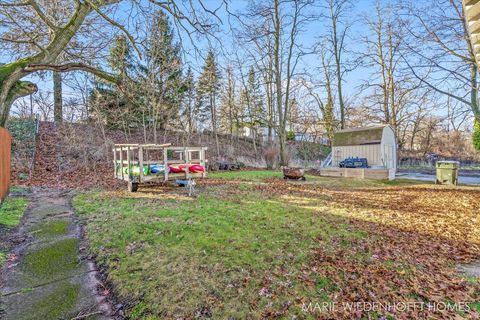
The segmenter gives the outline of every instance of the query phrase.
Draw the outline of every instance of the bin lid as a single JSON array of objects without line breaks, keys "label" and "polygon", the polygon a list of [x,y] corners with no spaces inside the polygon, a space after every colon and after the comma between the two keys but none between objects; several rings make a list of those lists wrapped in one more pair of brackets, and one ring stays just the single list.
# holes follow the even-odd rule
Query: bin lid
[{"label": "bin lid", "polygon": [[439,167],[450,168],[458,168],[460,164],[459,161],[437,161],[436,163],[436,167],[439,168]]}]

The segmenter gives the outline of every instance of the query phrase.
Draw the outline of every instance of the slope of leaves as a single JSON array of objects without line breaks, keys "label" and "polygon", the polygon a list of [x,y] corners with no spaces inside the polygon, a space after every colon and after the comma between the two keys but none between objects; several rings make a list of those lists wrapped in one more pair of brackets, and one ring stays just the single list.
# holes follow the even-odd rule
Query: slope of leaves
[{"label": "slope of leaves", "polygon": [[[17,170],[12,173],[12,184],[49,186],[57,188],[86,188],[99,187],[113,189],[121,186],[125,187],[122,182],[113,178],[113,161],[112,147],[113,143],[141,143],[146,140],[153,143],[153,139],[150,135],[144,137],[143,130],[129,129],[127,133],[121,130],[102,128],[89,124],[67,124],[57,127],[52,122],[41,122],[35,160],[35,168],[29,180],[25,180],[25,176],[22,171]],[[240,159],[247,163],[256,161],[253,157],[251,141],[245,138],[236,138],[233,148],[232,137],[227,135],[219,135],[222,154],[222,160],[236,161]],[[176,146],[183,145],[208,147],[211,151],[215,149],[215,138],[207,134],[194,134],[188,138],[184,133],[177,131],[171,131],[167,132],[159,131],[160,143],[171,143]],[[211,152],[208,156],[212,157],[215,152]],[[216,158],[210,158],[209,161],[216,161]]]}]

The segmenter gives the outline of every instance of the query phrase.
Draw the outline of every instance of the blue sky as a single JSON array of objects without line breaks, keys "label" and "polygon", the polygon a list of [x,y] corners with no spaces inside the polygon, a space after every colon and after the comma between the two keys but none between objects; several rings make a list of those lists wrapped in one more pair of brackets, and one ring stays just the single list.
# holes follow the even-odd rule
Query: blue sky
[{"label": "blue sky", "polygon": [[[365,17],[374,13],[375,0],[359,0],[354,2],[355,6],[354,11],[349,15],[355,19],[353,27],[349,35],[347,49],[354,52],[359,52],[365,49],[361,43],[361,37],[366,36],[369,31],[365,24]],[[347,74],[344,80],[344,90],[346,98],[359,95],[359,85],[376,71],[360,67]],[[329,20],[320,18],[309,23],[306,32],[302,33],[299,41],[306,47],[313,45],[328,29]],[[223,24],[221,28],[223,32],[219,34],[220,42],[212,41],[214,47],[224,46],[230,53],[232,50],[241,51],[241,48],[235,48],[232,43],[232,38],[229,32],[229,22],[236,26],[235,18],[229,16],[224,10],[220,9],[218,12]],[[303,58],[298,67],[298,71],[307,70],[311,74],[320,76],[321,72],[316,70],[320,65],[319,59],[317,55],[312,54]],[[129,29],[133,30],[134,26],[129,19],[130,8],[128,0],[122,4],[115,14],[116,20],[126,23]],[[40,90],[52,92],[51,78],[48,76],[42,79],[35,76],[31,78],[39,85]],[[199,71],[203,62],[199,56],[194,54],[186,55],[186,61],[195,71]],[[249,1],[237,0],[232,0],[229,6],[230,11],[235,12],[243,10],[247,5]],[[195,39],[195,43],[201,50],[202,55],[206,54],[208,47],[208,42],[201,39]],[[223,2],[220,0],[205,0],[205,4],[211,9],[217,8]],[[65,97],[70,97],[78,95],[73,89],[65,85],[64,90]],[[182,43],[187,52],[192,52],[192,44],[187,42]],[[10,61],[9,57],[0,57],[0,61],[6,62]],[[311,10],[317,14],[321,13],[321,9],[318,7]],[[219,58],[223,63],[228,57],[228,52],[227,55]],[[185,33],[181,33],[185,39]],[[131,31],[134,35],[136,31]],[[144,0],[144,4],[148,3]]]},{"label": "blue sky", "polygon": [[[319,36],[325,33],[326,29],[325,25],[328,21],[320,19],[317,21],[311,22],[308,27],[309,31],[302,34],[300,41],[304,46],[309,46],[316,42]],[[223,24],[220,28],[224,31],[220,36],[222,44],[214,41],[212,46],[218,47],[223,45],[230,51],[231,43],[231,37],[228,31],[229,25],[229,21],[235,25],[235,18],[231,17],[230,20],[226,11],[221,9],[218,12]],[[373,5],[373,0],[360,0],[355,3],[356,16],[359,18],[365,15]],[[318,66],[318,56],[311,55],[304,58],[298,69],[300,70],[305,69],[312,70]],[[360,78],[365,76],[364,71],[358,70],[350,73],[346,79],[348,88],[355,87],[358,85]],[[129,23],[127,16],[130,10],[129,2],[125,2],[117,12],[117,20]],[[51,80],[48,76],[43,79],[34,76],[30,78],[38,83],[40,90],[51,91]],[[230,12],[237,12],[243,10],[247,5],[249,1],[237,0],[232,0],[229,5]],[[202,63],[201,59],[193,54],[185,56],[189,64],[191,64],[194,70],[199,70]],[[363,34],[361,26],[361,21],[356,21],[357,26],[351,34],[353,40]],[[214,0],[206,0],[204,3],[211,9],[217,8],[221,5],[222,1]],[[353,51],[357,51],[361,49],[357,41],[351,41],[348,48]],[[196,45],[205,48],[206,53],[208,46],[207,41],[196,40]],[[74,96],[75,92],[70,88],[67,87],[63,89],[66,96]],[[185,40],[184,45],[187,51],[192,50],[192,45]],[[0,61],[5,62],[10,62],[10,57],[1,56]],[[315,8],[316,13],[320,13],[321,9]],[[182,34],[186,38],[185,33]]]}]

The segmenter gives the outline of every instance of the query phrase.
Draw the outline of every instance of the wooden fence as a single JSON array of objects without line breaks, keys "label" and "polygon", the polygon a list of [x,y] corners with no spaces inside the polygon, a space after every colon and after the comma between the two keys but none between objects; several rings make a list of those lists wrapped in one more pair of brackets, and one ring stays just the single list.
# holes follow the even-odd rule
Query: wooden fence
[{"label": "wooden fence", "polygon": [[8,191],[10,183],[11,161],[11,136],[8,131],[4,128],[0,128],[0,202],[2,202],[6,195]]}]

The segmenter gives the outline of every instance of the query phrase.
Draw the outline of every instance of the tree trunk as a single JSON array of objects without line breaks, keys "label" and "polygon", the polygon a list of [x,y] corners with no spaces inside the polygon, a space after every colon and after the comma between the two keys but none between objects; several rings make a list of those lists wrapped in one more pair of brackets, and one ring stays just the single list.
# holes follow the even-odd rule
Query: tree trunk
[{"label": "tree trunk", "polygon": [[216,118],[216,114],[215,95],[212,93],[211,92],[210,101],[211,112],[212,124],[212,130],[214,135],[217,152],[217,156],[220,157],[219,142],[217,131]]},{"label": "tree trunk", "polygon": [[[68,22],[64,27],[59,29],[56,34],[46,47],[38,54],[25,58],[20,59],[14,62],[0,66],[0,127],[4,127],[8,118],[11,106],[17,98],[30,94],[37,91],[37,86],[30,82],[24,81],[20,81],[20,79],[36,71],[51,70],[47,67],[53,63],[68,44],[88,15],[93,9],[89,3],[78,2],[77,8]],[[36,64],[41,66],[27,70],[27,66]]]},{"label": "tree trunk", "polygon": [[54,120],[55,124],[62,124],[63,118],[63,110],[62,89],[62,76],[60,72],[55,72],[54,70],[53,75],[53,84],[54,106]]},{"label": "tree trunk", "polygon": [[[17,77],[20,78],[22,77],[13,75],[11,78],[7,78],[4,82],[0,82],[0,127],[5,127],[10,111],[12,105],[15,100],[21,97],[26,96],[33,93],[37,91],[38,89],[36,85],[30,82],[17,80]],[[1,67],[0,72],[2,72]]]},{"label": "tree trunk", "polygon": [[[343,96],[342,91],[342,81],[341,76],[337,76],[338,97],[339,101],[340,113],[340,125],[341,129],[345,129],[345,108]],[[340,62],[337,62],[337,73],[339,73],[341,72],[340,67]]]},{"label": "tree trunk", "polygon": [[471,71],[471,102],[471,108],[475,117],[476,121],[480,121],[480,108],[478,102],[478,90],[477,75],[478,69],[476,64],[472,62]]},{"label": "tree trunk", "polygon": [[277,108],[278,112],[278,122],[279,124],[277,133],[279,141],[280,163],[283,166],[287,166],[288,164],[286,153],[286,124],[284,120],[286,116],[283,111],[282,94],[282,76],[280,56],[281,46],[281,30],[280,25],[281,23],[279,15],[279,1],[275,0],[274,4],[275,18],[275,39],[274,58],[275,76]]},{"label": "tree trunk", "polygon": [[345,128],[345,108],[343,96],[342,91],[342,84],[341,61],[341,53],[342,47],[338,48],[337,22],[333,15],[333,11],[331,11],[332,17],[332,26],[333,36],[332,34],[333,39],[334,51],[336,68],[337,78],[337,86],[339,103],[340,113],[340,128],[343,129]]}]

